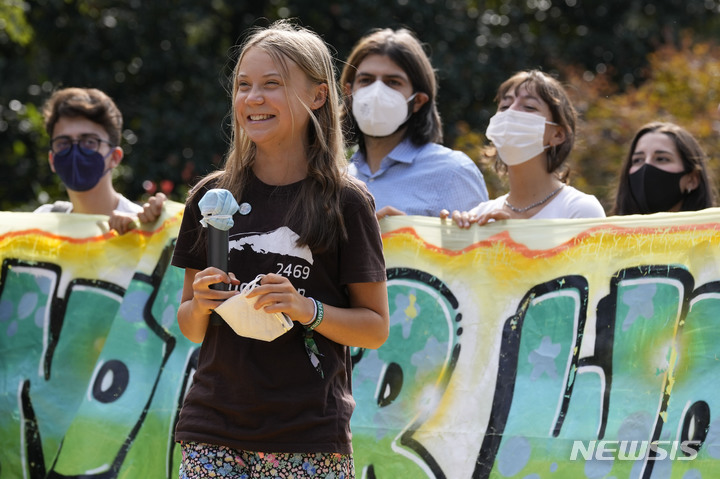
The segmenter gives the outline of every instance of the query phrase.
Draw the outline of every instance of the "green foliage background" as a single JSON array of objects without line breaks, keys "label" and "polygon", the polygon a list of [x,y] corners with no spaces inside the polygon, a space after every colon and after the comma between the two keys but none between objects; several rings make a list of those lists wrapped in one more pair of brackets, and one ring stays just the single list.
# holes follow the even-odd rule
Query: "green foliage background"
[{"label": "green foliage background", "polygon": [[0,210],[31,210],[38,204],[65,197],[62,185],[46,164],[48,139],[42,128],[40,106],[54,89],[67,86],[90,86],[104,89],[116,100],[125,118],[124,142],[125,160],[115,172],[117,188],[136,201],[159,188],[180,202],[194,179],[220,166],[227,146],[230,100],[226,88],[237,45],[247,28],[290,16],[321,34],[336,50],[339,68],[356,40],[372,28],[406,26],[416,32],[427,45],[440,80],[439,102],[448,145],[465,150],[482,167],[492,197],[503,192],[505,183],[480,158],[484,130],[495,109],[492,99],[499,83],[517,70],[539,68],[554,74],[569,85],[583,118],[578,147],[572,156],[574,185],[597,196],[609,208],[616,171],[634,131],[648,120],[664,119],[677,121],[698,136],[716,165],[720,147],[720,54],[715,44],[720,26],[720,0],[523,0],[382,0],[327,1],[297,0],[246,1],[142,0],[0,0],[0,164],[4,166],[0,182]]}]

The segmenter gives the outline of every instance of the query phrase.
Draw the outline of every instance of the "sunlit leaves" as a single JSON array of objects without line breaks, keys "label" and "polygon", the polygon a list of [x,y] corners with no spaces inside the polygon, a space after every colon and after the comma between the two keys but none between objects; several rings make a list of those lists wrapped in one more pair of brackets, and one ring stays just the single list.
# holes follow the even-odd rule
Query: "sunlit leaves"
[{"label": "sunlit leaves", "polygon": [[691,132],[711,156],[710,166],[715,172],[715,177],[720,178],[720,75],[720,46],[708,43],[691,43],[688,38],[680,48],[664,46],[649,55],[648,79],[640,86],[631,88],[621,94],[608,94],[607,77],[599,76],[591,82],[585,82],[577,78],[572,81],[577,90],[585,119],[582,130],[583,148],[578,150],[574,156],[580,175],[585,181],[588,190],[598,195],[606,206],[611,205],[614,195],[614,185],[622,159],[626,154],[635,132],[644,124],[653,121],[669,121],[677,123]]},{"label": "sunlit leaves", "polygon": [[[719,151],[709,141],[718,129],[710,117],[719,102],[716,89],[705,90],[717,78],[714,48],[703,44],[702,39],[716,39],[720,26],[720,0],[416,0],[337,0],[199,1],[85,0],[0,0],[0,155],[13,181],[0,180],[0,209],[32,208],[39,200],[64,198],[62,187],[47,166],[47,144],[39,117],[30,119],[53,89],[65,86],[96,86],[110,93],[124,113],[123,147],[127,151],[116,187],[134,200],[150,191],[141,185],[164,185],[174,199],[183,200],[186,187],[199,176],[220,166],[227,147],[230,102],[227,87],[236,45],[248,27],[292,17],[321,34],[336,50],[339,69],[355,41],[372,28],[405,26],[416,32],[426,45],[439,79],[438,103],[448,145],[456,141],[477,160],[488,120],[495,110],[492,99],[499,84],[515,71],[537,67],[575,85],[577,105],[592,128],[582,132],[574,155],[573,184],[606,197],[612,193],[615,166],[638,122],[663,113],[688,123],[705,139],[708,151]],[[503,191],[502,179],[493,177],[491,165],[482,165],[492,194]],[[693,42],[670,54],[662,45],[682,45],[682,30],[692,31]],[[693,59],[693,64],[684,64],[675,54]]]},{"label": "sunlit leaves", "polygon": [[0,43],[13,42],[22,45],[28,44],[33,39],[33,30],[26,20],[25,11],[28,6],[24,1],[18,0],[2,0],[0,3]]}]

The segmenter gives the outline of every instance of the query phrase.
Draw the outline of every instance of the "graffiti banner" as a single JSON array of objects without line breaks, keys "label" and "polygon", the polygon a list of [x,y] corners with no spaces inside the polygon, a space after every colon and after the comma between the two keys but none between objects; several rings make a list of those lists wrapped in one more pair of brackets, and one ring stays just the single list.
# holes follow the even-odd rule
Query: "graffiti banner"
[{"label": "graffiti banner", "polygon": [[[389,340],[378,350],[353,349],[353,391],[357,404],[352,423],[356,475],[365,478],[559,478],[662,478],[695,479],[720,477],[720,424],[713,414],[720,402],[720,226],[720,208],[698,212],[583,220],[505,221],[464,230],[435,218],[393,217],[382,220],[391,318]],[[104,230],[93,216],[0,213],[0,478],[177,478],[178,450],[171,435],[184,394],[192,379],[198,347],[181,337],[175,319],[184,273],[168,264],[182,206],[172,203],[158,225],[120,237]]]},{"label": "graffiti banner", "polygon": [[195,346],[181,336],[175,318],[182,285],[182,272],[168,266],[181,218],[183,205],[169,202],[153,229],[136,230],[121,236],[107,230],[107,217],[89,215],[0,213],[0,399],[0,479],[57,477],[136,478],[171,477],[177,473],[178,455],[171,434]]}]

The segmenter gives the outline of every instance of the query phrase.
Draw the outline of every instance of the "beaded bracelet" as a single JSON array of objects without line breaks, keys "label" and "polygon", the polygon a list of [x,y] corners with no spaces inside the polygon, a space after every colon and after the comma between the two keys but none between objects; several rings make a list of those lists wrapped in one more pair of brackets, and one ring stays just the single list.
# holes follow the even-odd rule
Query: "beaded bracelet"
[{"label": "beaded bracelet", "polygon": [[313,331],[322,321],[324,317],[324,310],[323,305],[320,301],[312,299],[316,304],[316,315],[314,321],[309,325],[305,327],[307,331]]},{"label": "beaded bracelet", "polygon": [[316,320],[318,312],[318,308],[317,303],[312,297],[308,297],[313,301],[314,311],[313,315],[311,318],[308,322],[302,323],[304,322],[299,322],[301,325],[306,327],[310,325]]}]

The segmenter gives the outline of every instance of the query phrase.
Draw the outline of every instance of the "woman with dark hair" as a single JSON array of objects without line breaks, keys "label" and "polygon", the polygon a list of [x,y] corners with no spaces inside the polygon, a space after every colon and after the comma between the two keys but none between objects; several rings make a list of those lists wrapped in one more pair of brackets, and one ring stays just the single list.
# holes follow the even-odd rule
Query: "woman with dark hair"
[{"label": "woman with dark hair", "polygon": [[716,206],[716,197],[710,172],[707,166],[706,155],[697,141],[687,130],[673,123],[661,122],[651,122],[638,129],[620,173],[613,214],[618,215],[645,214],[661,212],[693,211]]},{"label": "woman with dark hair", "polygon": [[437,84],[434,70],[419,40],[407,29],[383,29],[372,31],[357,42],[345,63],[340,80],[346,95],[343,122],[351,145],[357,145],[357,150],[351,159],[350,173],[367,184],[375,199],[378,217],[401,214],[436,216],[444,205],[464,210],[488,198],[487,191],[481,172],[468,156],[461,152],[452,150],[440,144],[443,140],[442,123],[436,106]]},{"label": "woman with dark hair", "polygon": [[562,84],[556,79],[538,70],[518,72],[500,85],[495,99],[498,104],[497,113],[491,119],[485,135],[493,142],[487,155],[495,158],[496,169],[508,174],[509,192],[495,199],[481,203],[469,211],[442,211],[440,216],[444,219],[450,216],[461,227],[466,228],[475,223],[482,225],[492,220],[511,219],[540,219],[605,217],[605,212],[597,198],[582,192],[567,184],[568,171],[566,162],[574,144],[577,113]]}]

